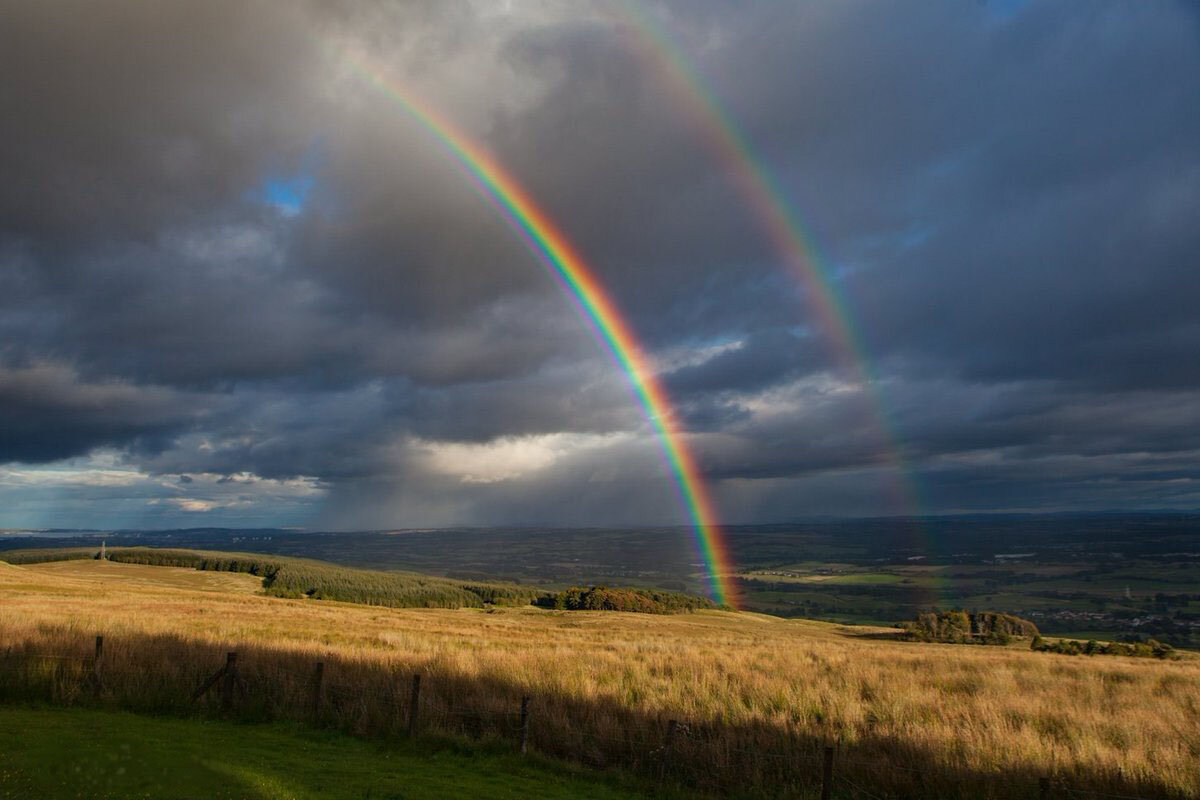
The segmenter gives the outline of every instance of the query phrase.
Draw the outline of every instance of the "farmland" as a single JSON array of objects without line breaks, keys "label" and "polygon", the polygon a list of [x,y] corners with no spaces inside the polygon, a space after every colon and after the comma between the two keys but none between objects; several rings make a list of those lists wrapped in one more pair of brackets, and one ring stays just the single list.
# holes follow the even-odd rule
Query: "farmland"
[{"label": "farmland", "polygon": [[751,607],[773,614],[883,624],[927,608],[1000,609],[1035,621],[1042,630],[1067,635],[1114,639],[1126,636],[1156,637],[1189,647],[1200,643],[1200,584],[1194,564],[1168,564],[1147,560],[1132,560],[1116,564],[1089,561],[1064,564],[1005,561],[984,565],[864,564],[803,562],[776,565],[768,569],[744,570],[737,576]]}]

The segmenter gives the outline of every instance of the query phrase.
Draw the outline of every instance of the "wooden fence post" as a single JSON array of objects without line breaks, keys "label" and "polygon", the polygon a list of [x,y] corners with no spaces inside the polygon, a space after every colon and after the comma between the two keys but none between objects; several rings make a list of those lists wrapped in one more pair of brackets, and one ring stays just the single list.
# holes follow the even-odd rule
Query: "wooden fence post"
[{"label": "wooden fence post", "polygon": [[192,695],[192,701],[197,700],[205,694],[225,673],[225,667],[223,667],[203,682]]},{"label": "wooden fence post", "polygon": [[821,800],[830,800],[832,795],[833,775],[834,749],[831,745],[824,748],[824,754],[822,776]]},{"label": "wooden fence post", "polygon": [[1038,782],[1039,784],[1039,800],[1048,800],[1050,797],[1050,781],[1048,777],[1040,777]]},{"label": "wooden fence post", "polygon": [[523,696],[521,701],[520,714],[520,753],[524,756],[527,752],[529,710],[530,696]]},{"label": "wooden fence post", "polygon": [[102,657],[104,636],[100,635],[96,635],[95,642],[94,657],[92,667],[92,684],[93,694],[98,696],[101,692],[100,662]]},{"label": "wooden fence post", "polygon": [[324,663],[318,660],[315,665],[313,680],[311,699],[311,717],[314,722],[318,719],[319,713],[323,679]]},{"label": "wooden fence post", "polygon": [[222,699],[222,706],[227,711],[233,708],[235,688],[238,680],[237,663],[237,651],[231,651],[227,653],[227,657],[221,689]]},{"label": "wooden fence post", "polygon": [[413,675],[410,699],[410,704],[408,724],[408,732],[410,736],[416,736],[418,728],[418,717],[420,686],[420,673]]}]

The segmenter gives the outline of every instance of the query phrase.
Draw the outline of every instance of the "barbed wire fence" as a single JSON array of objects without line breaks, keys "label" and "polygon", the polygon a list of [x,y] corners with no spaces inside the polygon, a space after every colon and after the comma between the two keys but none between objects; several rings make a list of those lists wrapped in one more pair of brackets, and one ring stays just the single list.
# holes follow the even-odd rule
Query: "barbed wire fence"
[{"label": "barbed wire fence", "polygon": [[[153,680],[153,675],[131,664],[111,664],[106,658],[104,636],[96,636],[92,653],[48,653],[10,646],[0,653],[0,695],[23,693],[27,700],[37,688],[52,703],[83,704],[115,698],[117,683],[129,683],[131,667],[137,679],[150,677],[151,695],[143,705],[162,710],[162,696],[174,697],[173,709],[212,712],[265,721],[297,717],[319,727],[349,721],[350,733],[417,736],[425,732],[511,740],[518,753],[534,751],[602,767],[618,766],[643,774],[663,785],[686,785],[719,792],[728,782],[720,773],[747,774],[823,798],[879,800],[916,796],[910,792],[948,783],[932,769],[901,765],[893,760],[854,758],[833,742],[819,745],[798,743],[787,752],[737,745],[743,738],[716,724],[689,724],[671,718],[640,725],[620,724],[623,735],[613,736],[579,726],[539,735],[537,698],[531,694],[496,693],[475,707],[450,703],[445,686],[429,685],[420,672],[384,671],[369,679],[348,674],[363,667],[316,659],[307,669],[294,665],[300,654],[277,653],[255,659],[242,659],[239,651],[229,650],[214,672],[215,662],[177,664],[176,676]],[[981,797],[1094,798],[1101,800],[1162,800],[1186,795],[1144,795],[1108,792],[1072,785],[1065,777],[1045,776],[1015,779],[987,776],[992,788],[1008,792]],[[187,679],[196,689],[181,695],[179,679]],[[893,776],[905,776],[904,789],[895,789]]]}]

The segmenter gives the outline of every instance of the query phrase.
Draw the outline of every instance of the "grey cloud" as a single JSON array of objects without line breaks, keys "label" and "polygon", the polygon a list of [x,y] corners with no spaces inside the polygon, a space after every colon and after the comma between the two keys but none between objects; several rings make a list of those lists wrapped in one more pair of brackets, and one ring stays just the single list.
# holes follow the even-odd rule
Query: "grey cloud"
[{"label": "grey cloud", "polygon": [[[0,108],[0,160],[7,182],[0,203],[4,231],[58,247],[83,240],[154,236],[162,225],[204,214],[238,199],[251,178],[306,145],[293,134],[311,113],[302,91],[315,65],[293,9],[258,3],[158,4],[136,0],[118,0],[100,5],[51,0],[39,4],[9,4],[0,38],[0,69],[6,77]],[[279,58],[285,48],[293,57]]]},{"label": "grey cloud", "polygon": [[[511,521],[632,522],[676,519],[675,498],[626,381],[560,288],[435,138],[343,58],[347,42],[483,141],[576,243],[654,359],[727,518],[750,521],[818,513],[886,513],[898,464],[923,487],[931,509],[1192,505],[1200,338],[1200,232],[1200,45],[1193,6],[1162,2],[1029,4],[1014,15],[956,2],[730,5],[718,2],[646,4],[744,130],[753,156],[799,213],[823,270],[843,297],[877,386],[863,389],[837,335],[820,324],[811,289],[786,267],[733,166],[633,26],[605,4],[266,4],[50,3],[13,4],[0,37],[0,391],[0,461],[44,463],[114,448],[126,467],[153,476],[238,476],[284,481],[311,475],[329,489],[317,518],[339,526]],[[621,445],[587,448],[553,468],[484,484],[433,473],[418,451],[429,442],[478,444],[558,434],[618,435]],[[299,176],[313,183],[302,207],[284,211],[263,201],[263,180]],[[105,496],[115,525],[138,518],[134,503]],[[160,521],[181,510],[161,503],[141,509]]]},{"label": "grey cloud", "polygon": [[0,462],[15,461],[42,463],[84,454],[97,447],[108,446],[155,450],[162,447],[166,438],[200,422],[204,415],[204,404],[200,399],[163,387],[143,387],[114,381],[85,382],[73,371],[60,365],[36,364],[27,367],[0,369]]}]

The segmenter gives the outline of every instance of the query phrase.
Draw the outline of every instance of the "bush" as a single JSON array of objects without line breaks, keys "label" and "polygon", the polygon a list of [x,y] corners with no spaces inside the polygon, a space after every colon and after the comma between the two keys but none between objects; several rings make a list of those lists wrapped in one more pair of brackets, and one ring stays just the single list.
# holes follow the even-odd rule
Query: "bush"
[{"label": "bush", "polygon": [[1101,643],[1091,639],[1085,643],[1075,640],[1067,640],[1061,639],[1049,644],[1039,636],[1031,642],[1031,651],[1050,652],[1067,655],[1118,655],[1130,657],[1150,657],[1162,659],[1179,658],[1170,645],[1151,639],[1141,642],[1128,643],[1124,642],[1113,642]]},{"label": "bush", "polygon": [[1009,644],[1013,638],[1038,637],[1039,631],[1034,623],[1012,615],[995,612],[968,612],[963,610],[919,613],[915,620],[901,623],[910,639],[920,641],[1001,645]]},{"label": "bush", "polygon": [[589,588],[574,587],[555,593],[547,593],[536,599],[534,605],[561,610],[595,610],[663,614],[689,612],[699,608],[716,608],[715,603],[709,599],[694,595],[656,590],[627,588],[615,589],[594,586]]}]

